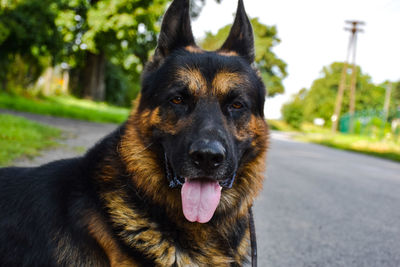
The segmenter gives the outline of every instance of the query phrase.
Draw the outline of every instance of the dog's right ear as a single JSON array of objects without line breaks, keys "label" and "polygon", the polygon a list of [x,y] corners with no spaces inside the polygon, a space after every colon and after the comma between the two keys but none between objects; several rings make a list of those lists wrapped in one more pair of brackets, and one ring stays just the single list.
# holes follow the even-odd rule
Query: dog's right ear
[{"label": "dog's right ear", "polygon": [[252,26],[244,8],[243,0],[239,0],[236,15],[235,20],[232,27],[227,39],[220,49],[220,51],[231,51],[235,52],[239,55],[246,59],[250,64],[254,62],[254,38]]},{"label": "dog's right ear", "polygon": [[171,4],[164,16],[158,41],[158,43],[155,54],[159,58],[164,58],[168,56],[173,50],[184,47],[189,46],[195,46],[195,43],[192,31],[191,26],[189,11],[189,0],[174,0]]}]

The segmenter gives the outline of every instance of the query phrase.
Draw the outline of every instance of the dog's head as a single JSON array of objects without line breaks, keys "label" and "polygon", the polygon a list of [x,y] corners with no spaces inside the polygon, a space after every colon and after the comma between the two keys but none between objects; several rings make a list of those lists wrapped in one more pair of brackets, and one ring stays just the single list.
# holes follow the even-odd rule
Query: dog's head
[{"label": "dog's head", "polygon": [[228,38],[219,50],[211,52],[200,49],[195,43],[190,24],[189,9],[189,0],[174,0],[170,6],[164,17],[157,47],[154,57],[148,64],[143,75],[141,97],[138,104],[136,115],[141,121],[141,137],[152,146],[164,171],[164,177],[170,188],[181,188],[181,198],[184,216],[190,221],[208,222],[214,214],[215,210],[220,213],[228,212],[230,206],[242,204],[244,198],[249,198],[249,203],[262,185],[258,165],[263,165],[267,136],[267,129],[263,116],[265,89],[261,79],[252,65],[254,58],[254,45],[252,27],[244,9],[242,0],[239,1],[236,17]]}]

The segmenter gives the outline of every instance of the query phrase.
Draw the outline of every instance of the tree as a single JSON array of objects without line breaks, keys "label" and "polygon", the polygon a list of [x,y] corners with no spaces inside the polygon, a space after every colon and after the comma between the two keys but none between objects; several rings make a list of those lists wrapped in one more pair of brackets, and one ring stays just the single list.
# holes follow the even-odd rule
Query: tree
[{"label": "tree", "polygon": [[[169,0],[94,0],[88,1],[76,0],[66,2],[66,7],[59,17],[58,24],[64,33],[66,43],[73,43],[67,51],[74,54],[81,53],[73,63],[76,82],[74,86],[82,88],[81,92],[83,96],[97,100],[116,100],[120,104],[128,104],[139,90],[140,74],[151,53],[155,49],[159,29],[160,19]],[[194,2],[192,13],[198,15],[205,1],[199,0]]]},{"label": "tree", "polygon": [[[326,122],[330,123],[333,114],[336,97],[340,80],[343,63],[336,62],[323,68],[321,72],[321,77],[315,80],[314,81],[310,89],[302,90],[288,103],[292,103],[295,99],[302,99],[300,101],[303,111],[304,120],[311,121],[316,118],[323,118]],[[357,67],[356,100],[356,111],[369,110],[379,110],[383,108],[385,90],[383,86],[374,85],[370,76],[363,73],[360,67]],[[349,90],[346,90],[344,94],[342,106],[342,113],[344,113],[348,110],[349,104]],[[350,77],[347,77],[347,85],[350,81]]]},{"label": "tree", "polygon": [[[386,89],[390,86],[392,87],[390,99],[389,113],[388,116],[389,121],[396,118],[400,118],[400,81],[396,82],[385,81],[385,82],[380,85],[381,87]],[[388,84],[390,83],[391,85]]]},{"label": "tree", "polygon": [[392,85],[393,86],[392,93],[391,114],[392,112],[394,118],[396,115],[399,119],[400,117],[400,80]]},{"label": "tree", "polygon": [[[280,43],[280,40],[277,36],[277,30],[275,26],[267,26],[259,22],[258,17],[250,20],[253,27],[255,39],[255,48],[256,52],[255,63],[260,70],[268,91],[268,96],[273,96],[277,94],[281,94],[284,92],[284,88],[281,81],[287,76],[286,67],[286,63],[282,60],[278,58],[272,50],[272,48]],[[227,25],[219,30],[215,35],[210,32],[207,32],[205,37],[201,44],[202,47],[207,50],[215,50],[221,47],[228,35],[230,30],[231,25]]]},{"label": "tree", "polygon": [[[22,88],[35,81],[42,72],[44,68],[65,62],[69,64],[73,91],[79,96],[83,96],[96,100],[108,99],[119,104],[130,104],[131,100],[139,90],[140,74],[152,51],[155,47],[160,24],[160,19],[165,10],[167,4],[170,0],[20,0],[1,0],[0,7],[0,76],[4,89],[9,78],[24,76]],[[192,10],[193,15],[198,15],[206,0],[195,0]]]},{"label": "tree", "polygon": [[[6,1],[0,12],[0,76],[4,90],[9,79],[14,80],[22,86],[26,86],[37,79],[46,65],[54,65],[58,60],[62,46],[62,37],[58,30],[54,21],[57,15],[57,1],[45,0],[21,0],[9,3]],[[22,79],[13,79],[16,75]]]},{"label": "tree", "polygon": [[284,104],[281,109],[283,118],[286,122],[292,126],[297,129],[300,129],[301,125],[304,120],[304,110],[303,103],[306,90],[304,87],[298,94],[294,95],[291,101],[291,102]]},{"label": "tree", "polygon": [[167,0],[141,0],[137,1],[125,0],[77,0],[73,1],[66,1],[58,17],[57,23],[64,35],[66,44],[65,55],[73,55],[72,63],[75,86],[81,88],[80,95],[96,100],[104,100],[106,96],[106,87],[107,75],[106,69],[111,68],[115,69],[110,73],[116,73],[115,68],[120,75],[124,74],[131,77],[123,81],[131,80],[134,84],[139,82],[139,74],[156,42],[156,37],[158,30],[157,22],[164,11]]}]

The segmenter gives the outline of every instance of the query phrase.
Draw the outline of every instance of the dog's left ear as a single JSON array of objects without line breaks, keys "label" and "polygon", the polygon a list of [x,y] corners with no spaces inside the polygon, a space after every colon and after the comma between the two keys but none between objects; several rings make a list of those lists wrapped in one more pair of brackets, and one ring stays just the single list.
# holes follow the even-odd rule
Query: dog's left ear
[{"label": "dog's left ear", "polygon": [[255,55],[254,54],[254,39],[252,27],[250,22],[248,18],[244,7],[243,0],[239,0],[238,6],[234,23],[229,34],[228,38],[219,50],[222,51],[231,51],[235,52],[240,56],[246,59],[250,64],[253,63]]},{"label": "dog's left ear", "polygon": [[156,50],[156,55],[159,57],[164,58],[170,54],[174,50],[179,48],[188,46],[195,45],[195,43],[192,31],[191,26],[189,11],[189,0],[174,0],[171,4],[164,16],[163,20]]}]

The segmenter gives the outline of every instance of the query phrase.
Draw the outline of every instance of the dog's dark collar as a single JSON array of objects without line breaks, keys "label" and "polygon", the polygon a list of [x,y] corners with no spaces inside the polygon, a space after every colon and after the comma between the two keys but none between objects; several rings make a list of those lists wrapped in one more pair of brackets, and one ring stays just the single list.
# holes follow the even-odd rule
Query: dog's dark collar
[{"label": "dog's dark collar", "polygon": [[251,252],[251,266],[253,267],[257,267],[257,247],[256,232],[255,227],[253,214],[252,209],[252,207],[250,207],[249,212],[249,222],[250,234]]}]

